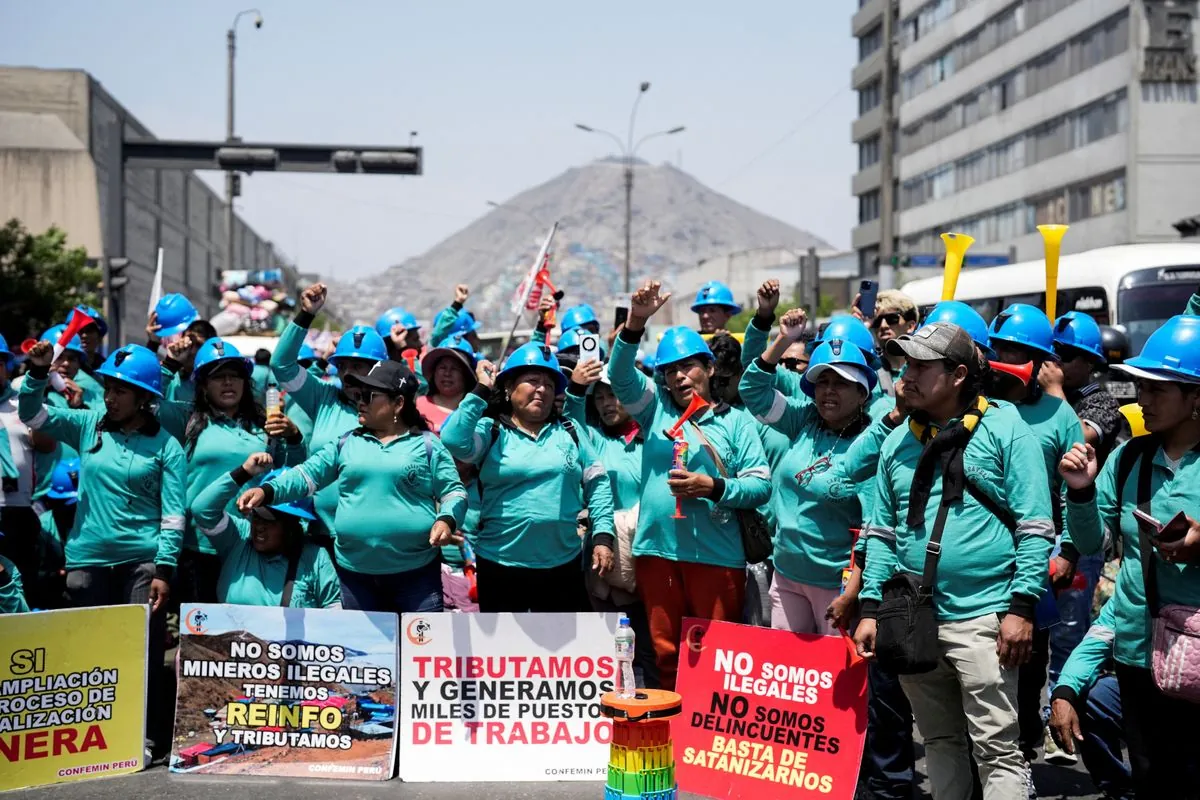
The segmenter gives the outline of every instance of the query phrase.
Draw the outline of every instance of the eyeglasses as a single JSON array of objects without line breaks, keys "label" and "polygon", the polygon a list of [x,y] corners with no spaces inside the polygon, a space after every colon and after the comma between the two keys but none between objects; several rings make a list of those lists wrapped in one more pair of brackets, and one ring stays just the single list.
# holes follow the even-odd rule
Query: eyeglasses
[{"label": "eyeglasses", "polygon": [[809,361],[798,358],[781,358],[778,363],[786,369],[796,372],[802,372],[807,368]]},{"label": "eyeglasses", "polygon": [[896,312],[890,312],[876,316],[872,322],[872,328],[878,329],[885,323],[889,325],[895,325],[899,323],[903,317],[903,314]]},{"label": "eyeglasses", "polygon": [[814,476],[819,475],[829,470],[833,464],[829,455],[824,455],[808,467],[795,474],[795,478],[801,487],[805,487],[810,483]]}]

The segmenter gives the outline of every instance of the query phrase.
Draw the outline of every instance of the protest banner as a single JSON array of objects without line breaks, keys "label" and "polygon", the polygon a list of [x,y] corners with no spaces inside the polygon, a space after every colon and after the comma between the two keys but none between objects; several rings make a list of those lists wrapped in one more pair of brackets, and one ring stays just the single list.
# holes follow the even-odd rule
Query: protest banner
[{"label": "protest banner", "polygon": [[600,714],[600,697],[615,686],[614,638],[617,614],[446,614],[403,614],[400,621],[405,633],[401,654],[401,735],[399,769],[401,780],[414,782],[467,781],[471,782],[601,780],[605,779],[613,724]]},{"label": "protest banner", "polygon": [[684,620],[677,688],[683,699],[683,713],[672,722],[679,790],[714,798],[825,798],[851,800],[854,796],[867,722],[867,664],[851,654],[843,638],[810,635],[690,618]]},{"label": "protest banner", "polygon": [[182,608],[178,690],[171,772],[184,773],[257,775],[383,781],[391,777],[395,751],[395,708],[397,664],[397,619],[394,614],[352,611],[249,606],[185,604]]},{"label": "protest banner", "polygon": [[145,709],[148,609],[142,605],[125,605],[0,615],[0,791],[46,784],[131,773],[144,768]]}]

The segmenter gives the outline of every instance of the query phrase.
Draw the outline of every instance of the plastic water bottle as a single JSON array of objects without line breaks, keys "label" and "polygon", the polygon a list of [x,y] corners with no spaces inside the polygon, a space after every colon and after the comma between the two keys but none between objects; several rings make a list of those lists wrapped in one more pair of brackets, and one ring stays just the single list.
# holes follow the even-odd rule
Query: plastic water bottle
[{"label": "plastic water bottle", "polygon": [[625,699],[631,699],[636,697],[637,690],[633,667],[635,648],[635,633],[632,629],[628,615],[622,614],[619,619],[619,623],[615,638],[616,657],[619,669],[619,680],[617,688],[618,697]]},{"label": "plastic water bottle", "polygon": [[265,400],[265,408],[267,416],[282,413],[280,391],[275,381],[270,381],[267,386]]}]

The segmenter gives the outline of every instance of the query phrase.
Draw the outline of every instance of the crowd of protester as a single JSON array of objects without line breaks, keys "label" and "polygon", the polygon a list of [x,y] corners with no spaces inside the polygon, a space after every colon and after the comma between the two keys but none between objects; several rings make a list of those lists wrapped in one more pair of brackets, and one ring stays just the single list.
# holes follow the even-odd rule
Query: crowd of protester
[{"label": "crowd of protester", "polygon": [[[396,612],[624,612],[638,632],[636,673],[641,686],[674,688],[683,617],[692,616],[850,639],[869,669],[868,733],[860,780],[862,797],[914,798],[916,725],[936,800],[1036,798],[1032,763],[1083,764],[1100,792],[1113,799],[1194,797],[1200,789],[1200,654],[1176,657],[1166,638],[1200,636],[1200,512],[1200,296],[1157,330],[1137,356],[1114,365],[1135,380],[1147,434],[1134,437],[1099,378],[1109,366],[1098,323],[1074,310],[1052,321],[1036,306],[1015,304],[989,322],[967,303],[944,301],[924,315],[901,292],[882,292],[869,319],[856,308],[816,329],[798,308],[779,316],[779,283],[765,282],[743,336],[724,331],[740,308],[728,287],[709,282],[696,297],[697,326],[672,326],[653,342],[645,331],[670,296],[653,280],[631,295],[625,323],[607,331],[587,305],[558,311],[548,296],[534,339],[495,364],[483,358],[467,286],[458,286],[428,333],[401,307],[345,332],[321,355],[305,343],[328,292],[320,283],[303,290],[272,354],[238,352],[179,295],[168,295],[147,323],[148,342],[105,350],[106,322],[96,309],[80,308],[88,323],[68,342],[58,325],[21,353],[0,339],[0,612],[139,602],[151,608],[151,663],[171,644],[167,616],[184,601]],[[1107,564],[1116,587],[1092,625],[1093,601]],[[600,357],[580,350],[597,333]]]}]

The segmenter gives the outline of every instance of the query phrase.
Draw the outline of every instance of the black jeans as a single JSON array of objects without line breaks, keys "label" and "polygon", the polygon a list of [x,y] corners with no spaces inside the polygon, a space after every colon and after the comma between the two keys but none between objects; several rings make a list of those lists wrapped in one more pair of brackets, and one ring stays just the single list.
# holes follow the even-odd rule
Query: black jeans
[{"label": "black jeans", "polygon": [[[155,572],[155,564],[151,562],[139,563],[135,562],[107,567],[86,567],[69,570],[65,586],[72,606],[79,607],[131,604],[144,606],[149,602],[150,588]],[[166,602],[150,615],[147,672],[147,746],[154,750],[156,741],[163,739],[159,733],[170,720],[166,713],[173,714],[173,698],[163,696],[163,684],[166,607]]]},{"label": "black jeans", "polygon": [[563,565],[551,568],[526,568],[505,566],[477,556],[477,585],[480,611],[484,613],[522,613],[531,612],[558,613],[591,611],[591,605],[586,587],[580,558],[574,558]]},{"label": "black jeans", "polygon": [[1033,762],[1044,742],[1045,724],[1042,714],[1043,705],[1042,698],[1048,679],[1050,628],[1034,630],[1030,660],[1019,668],[1018,683],[1018,706],[1019,744],[1026,761]]},{"label": "black jeans", "polygon": [[173,607],[177,608],[180,603],[218,603],[217,588],[222,562],[220,556],[184,549],[180,553],[176,579],[173,584]]},{"label": "black jeans", "polygon": [[39,542],[41,535],[41,524],[37,515],[31,507],[27,506],[0,507],[0,530],[5,534],[0,540],[0,554],[9,559],[16,567],[21,574],[26,601],[31,608],[48,608],[41,601],[39,590]]},{"label": "black jeans", "polygon": [[1120,692],[1124,731],[1136,797],[1157,800],[1194,800],[1200,797],[1200,705],[1167,697],[1157,688],[1150,670],[1117,663],[1115,668]]},{"label": "black jeans", "polygon": [[914,722],[911,707],[897,676],[884,670],[874,661],[868,663],[869,698],[868,705],[868,725],[859,783],[873,800],[912,800],[915,794],[915,756],[913,734]]}]

